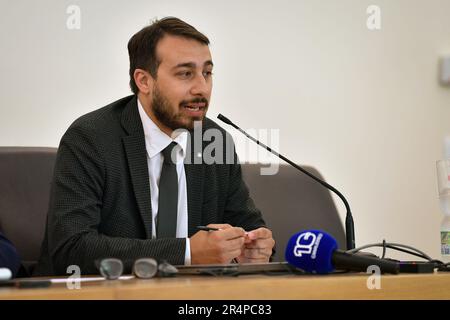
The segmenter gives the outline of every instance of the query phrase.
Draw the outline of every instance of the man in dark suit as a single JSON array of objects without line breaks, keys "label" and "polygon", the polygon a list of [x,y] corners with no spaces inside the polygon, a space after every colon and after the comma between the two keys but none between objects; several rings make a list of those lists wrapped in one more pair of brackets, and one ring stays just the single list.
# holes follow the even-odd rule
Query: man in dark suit
[{"label": "man in dark suit", "polygon": [[[130,39],[128,46],[130,58],[130,85],[134,95],[123,98],[105,107],[83,116],[75,121],[63,136],[58,151],[50,200],[46,233],[36,274],[66,274],[68,265],[78,265],[83,274],[97,273],[95,261],[108,257],[122,258],[128,271],[134,259],[145,257],[163,259],[175,265],[184,264],[228,263],[234,260],[241,262],[263,262],[269,260],[274,244],[270,230],[266,228],[260,212],[255,206],[243,181],[234,148],[230,148],[230,138],[226,131],[205,116],[211,95],[213,64],[206,37],[190,25],[176,18],[164,18],[141,30]],[[224,137],[213,142],[220,147],[208,156],[214,155],[215,163],[202,161],[208,146],[206,139],[196,140],[197,133],[204,134],[209,130]],[[206,225],[218,231],[198,231],[199,225]]]},{"label": "man in dark suit", "polygon": [[19,270],[20,266],[20,260],[16,249],[12,243],[3,235],[0,232],[0,268],[6,268],[10,270],[13,276],[15,276]]}]

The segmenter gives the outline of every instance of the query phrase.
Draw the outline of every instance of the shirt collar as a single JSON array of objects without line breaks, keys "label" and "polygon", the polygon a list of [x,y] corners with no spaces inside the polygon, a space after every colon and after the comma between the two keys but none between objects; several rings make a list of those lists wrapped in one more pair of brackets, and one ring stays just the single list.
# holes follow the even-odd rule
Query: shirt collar
[{"label": "shirt collar", "polygon": [[173,141],[177,143],[181,148],[181,152],[178,157],[177,162],[178,163],[184,159],[186,155],[187,141],[187,132],[183,132],[178,135],[175,139],[173,139],[161,130],[151,119],[147,114],[141,104],[138,98],[137,101],[139,113],[143,127],[144,131],[145,141],[147,153],[150,159],[158,154],[168,146]]}]

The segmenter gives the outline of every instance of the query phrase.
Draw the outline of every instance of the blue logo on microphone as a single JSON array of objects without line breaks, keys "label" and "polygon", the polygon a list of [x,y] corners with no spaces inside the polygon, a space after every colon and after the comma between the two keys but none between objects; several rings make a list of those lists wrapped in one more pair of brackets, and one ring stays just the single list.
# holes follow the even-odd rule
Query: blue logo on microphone
[{"label": "blue logo on microphone", "polygon": [[307,255],[311,255],[311,258],[314,259],[316,258],[316,253],[323,235],[322,233],[317,234],[310,232],[306,232],[300,234],[297,238],[296,243],[293,250],[293,254],[297,257],[302,257],[303,254]]}]

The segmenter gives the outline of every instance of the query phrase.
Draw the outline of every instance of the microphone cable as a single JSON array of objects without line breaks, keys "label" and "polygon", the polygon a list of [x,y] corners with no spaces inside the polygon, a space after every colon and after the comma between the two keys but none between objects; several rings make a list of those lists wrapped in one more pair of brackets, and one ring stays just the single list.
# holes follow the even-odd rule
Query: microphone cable
[{"label": "microphone cable", "polygon": [[443,271],[450,271],[445,269],[450,267],[450,263],[445,263],[439,260],[432,258],[424,252],[414,247],[407,245],[395,243],[390,243],[383,239],[383,243],[377,243],[361,246],[357,248],[345,251],[348,253],[354,254],[359,252],[362,250],[375,247],[383,247],[382,259],[385,259],[386,249],[390,249],[398,251],[412,255],[423,259],[435,264],[437,268],[443,268],[442,272]]}]

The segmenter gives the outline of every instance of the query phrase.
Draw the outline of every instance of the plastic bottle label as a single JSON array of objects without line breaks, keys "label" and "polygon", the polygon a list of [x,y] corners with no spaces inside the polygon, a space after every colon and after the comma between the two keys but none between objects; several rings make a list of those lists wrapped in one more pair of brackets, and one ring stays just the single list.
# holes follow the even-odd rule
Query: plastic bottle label
[{"label": "plastic bottle label", "polygon": [[441,231],[441,254],[444,255],[450,255],[450,231]]}]

